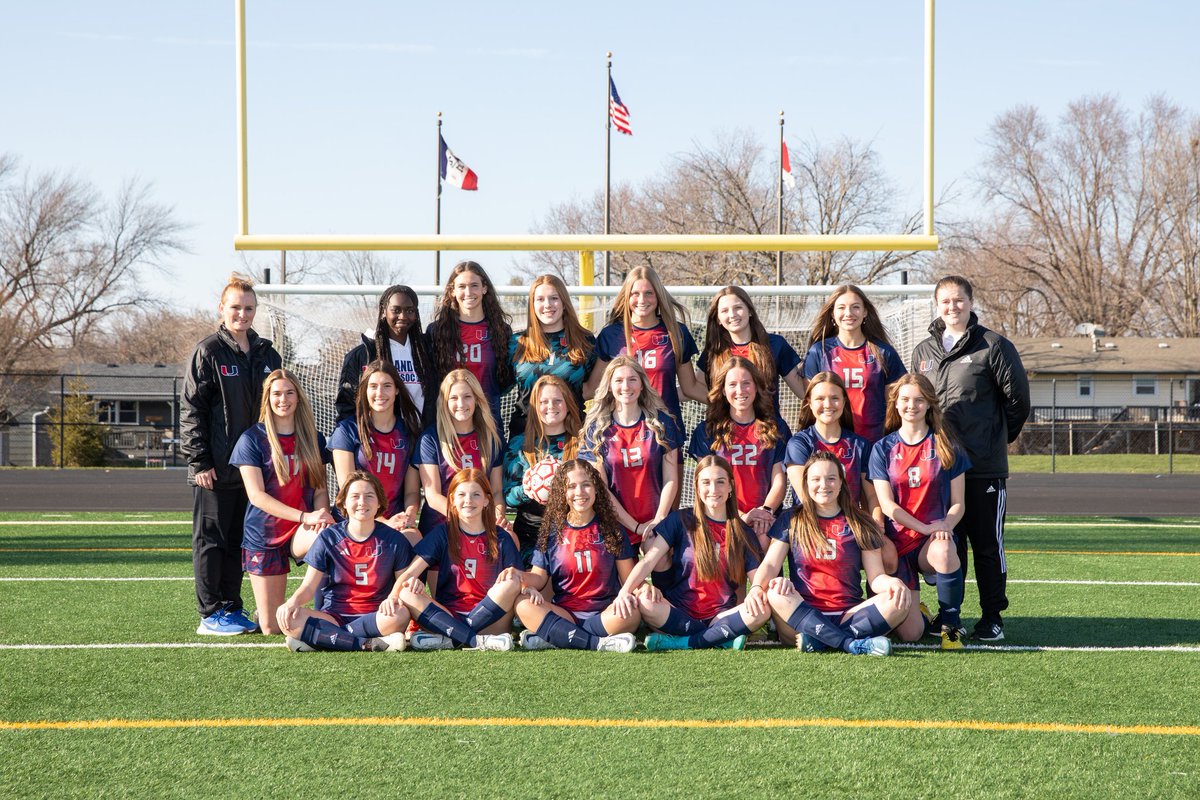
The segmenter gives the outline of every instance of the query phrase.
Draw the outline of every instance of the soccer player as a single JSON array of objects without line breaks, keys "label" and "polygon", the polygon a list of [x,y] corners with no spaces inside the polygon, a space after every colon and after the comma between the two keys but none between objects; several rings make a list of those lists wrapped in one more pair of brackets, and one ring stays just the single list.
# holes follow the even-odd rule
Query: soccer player
[{"label": "soccer player", "polygon": [[699,378],[706,388],[713,387],[716,373],[728,356],[741,356],[752,362],[763,375],[774,401],[776,412],[780,407],[779,386],[781,378],[799,398],[804,394],[805,382],[801,370],[801,359],[792,346],[780,335],[767,332],[748,294],[739,286],[727,286],[714,295],[708,309],[704,350],[696,361]]},{"label": "soccer player", "polygon": [[965,569],[968,540],[972,551],[982,614],[973,631],[972,639],[989,642],[1004,639],[1002,613],[1009,606],[1006,591],[1007,567],[1003,543],[1008,469],[1007,446],[1018,437],[1031,409],[1028,379],[1017,350],[1010,341],[980,324],[973,310],[973,291],[970,282],[959,276],[946,276],[935,285],[935,299],[938,316],[929,328],[930,337],[917,345],[912,354],[911,368],[931,380],[944,411],[946,423],[958,436],[972,464],[966,475],[964,497],[967,510],[956,528],[958,556]]},{"label": "soccer player", "polygon": [[886,387],[907,372],[902,361],[890,342],[881,318],[873,304],[860,288],[847,284],[838,287],[819,311],[811,333],[809,350],[804,361],[803,374],[809,380],[821,371],[833,371],[842,377],[849,397],[855,432],[872,444],[882,437],[886,408]]},{"label": "soccer player", "polygon": [[476,378],[485,396],[498,430],[502,429],[501,399],[513,384],[512,362],[505,357],[512,334],[510,317],[502,309],[492,283],[481,265],[473,261],[462,261],[451,270],[444,292],[435,315],[426,332],[435,359],[439,381],[454,369],[467,368]]},{"label": "soccer player", "polygon": [[530,482],[540,475],[533,468],[546,462],[557,467],[561,462],[575,458],[579,449],[580,413],[568,384],[556,375],[544,375],[535,382],[529,400],[535,413],[527,418],[524,430],[509,442],[504,464],[505,507],[517,510],[513,529],[521,551],[523,568],[528,569],[538,538],[547,500],[545,490],[534,491]]},{"label": "soccer player", "polygon": [[196,632],[205,635],[232,635],[257,631],[259,626],[245,614],[241,597],[243,528],[248,500],[239,470],[228,462],[234,445],[245,430],[254,424],[260,404],[263,377],[282,365],[279,353],[252,329],[258,302],[252,284],[233,275],[222,291],[218,308],[221,322],[217,332],[200,342],[188,366],[180,407],[182,448],[188,462],[188,482],[193,485],[193,525],[192,548],[196,596],[201,620]]},{"label": "soccer player", "polygon": [[636,547],[664,520],[677,503],[681,471],[680,452],[683,436],[674,417],[651,386],[643,368],[630,355],[617,355],[606,367],[596,392],[596,397],[584,421],[584,440],[579,456],[595,465],[611,495],[618,520],[627,530],[631,543]]},{"label": "soccer player", "polygon": [[689,454],[697,461],[710,454],[720,455],[730,463],[734,471],[738,511],[743,522],[750,526],[757,538],[760,552],[765,551],[767,535],[784,500],[787,489],[783,467],[783,460],[790,433],[786,424],[776,413],[762,374],[752,362],[740,356],[725,357],[715,373],[705,420],[698,424],[690,439]]},{"label": "soccer player", "polygon": [[509,425],[509,439],[524,433],[528,411],[531,407],[530,397],[536,383],[542,376],[553,375],[561,379],[567,386],[577,409],[584,408],[583,385],[596,360],[595,337],[581,325],[565,285],[561,279],[553,275],[541,275],[531,284],[528,305],[528,329],[512,336],[508,352],[513,367],[518,399]]},{"label": "soccer player", "polygon": [[375,330],[362,333],[362,342],[347,353],[343,361],[336,400],[337,422],[355,414],[356,394],[363,371],[370,362],[381,359],[393,365],[401,377],[401,384],[424,422],[431,421],[433,412],[432,399],[437,390],[436,369],[420,318],[418,296],[412,288],[404,285],[394,285],[387,288],[379,298],[379,308]]},{"label": "soccer player", "polygon": [[413,544],[420,539],[416,527],[420,503],[420,476],[411,464],[420,428],[419,415],[403,389],[400,375],[390,363],[378,359],[365,366],[356,394],[354,415],[339,422],[328,443],[339,485],[344,486],[350,474],[363,469],[378,479],[383,487],[380,510],[381,520],[395,530],[405,532]]},{"label": "soccer player", "polygon": [[[739,519],[732,466],[720,456],[708,455],[698,462],[694,478],[695,502],[693,508],[672,513],[657,529],[658,535],[648,541],[644,558],[628,576],[622,591],[638,589],[639,609],[644,621],[657,631],[645,639],[648,650],[689,649],[724,647],[743,650],[748,634],[768,622],[771,609],[764,595],[746,597],[746,582],[753,579],[760,555],[750,529]],[[653,586],[640,586],[653,569]]]},{"label": "soccer player", "polygon": [[971,464],[943,427],[942,416],[932,385],[925,377],[910,372],[896,381],[888,391],[887,435],[873,447],[868,470],[884,514],[892,521],[888,533],[896,546],[900,564],[897,574],[912,591],[919,588],[918,573],[934,573],[940,611],[942,649],[962,649],[960,619],[964,582],[954,541],[954,529],[964,512],[964,474]]},{"label": "soccer player", "polygon": [[[526,630],[521,633],[520,645],[526,649],[558,648],[629,652],[637,645],[633,634],[641,621],[636,597],[622,586],[634,567],[634,552],[626,533],[617,520],[607,493],[601,490],[601,478],[589,462],[573,459],[564,462],[556,473],[528,579],[528,590],[517,599],[516,612]],[[548,603],[541,593],[549,584],[552,600]]]},{"label": "soccer player", "polygon": [[590,397],[597,389],[598,381],[604,374],[609,363],[619,355],[625,354],[635,358],[648,376],[650,386],[674,417],[677,425],[682,425],[680,390],[689,398],[703,402],[707,401],[706,391],[697,378],[691,362],[698,352],[694,339],[687,327],[686,310],[666,290],[657,274],[652,268],[641,266],[631,269],[614,301],[608,323],[597,338],[597,360],[583,392]]},{"label": "soccer player", "polygon": [[[279,607],[276,617],[286,637],[286,644],[293,651],[318,650],[358,651],[363,650],[398,652],[406,647],[404,631],[409,621],[408,611],[401,606],[393,616],[376,611],[412,558],[412,549],[406,538],[379,520],[384,489],[377,478],[367,471],[358,470],[347,474],[334,503],[345,519],[320,531],[305,557],[308,567],[302,583],[288,600]],[[313,600],[319,587],[323,589],[319,608],[310,609],[303,607]]]},{"label": "soccer player", "polygon": [[[413,462],[419,472],[425,500],[418,526],[422,533],[427,533],[435,526],[445,522],[448,486],[455,474],[462,469],[473,468],[482,470],[496,486],[502,486],[503,442],[482,389],[473,374],[465,369],[456,369],[447,374],[440,386],[437,401],[436,422],[421,434]],[[504,513],[503,502],[501,498],[495,517],[502,520]]]},{"label": "soccer player", "polygon": [[296,376],[286,369],[273,370],[266,379],[258,422],[242,434],[233,450],[229,463],[239,468],[249,499],[244,522],[243,569],[248,573],[255,598],[259,624],[264,635],[281,633],[275,614],[286,596],[286,577],[290,570],[288,558],[302,559],[320,530],[335,521],[329,512],[325,465],[329,460],[324,437],[316,431],[311,406]]},{"label": "soccer player", "polygon": [[[764,589],[776,617],[781,641],[807,652],[838,650],[861,655],[889,655],[891,643],[883,636],[907,620],[912,602],[911,593],[901,580],[885,573],[880,547],[885,538],[869,516],[851,500],[841,461],[830,451],[817,450],[801,465],[801,502],[784,513],[770,531],[771,543],[751,589]],[[864,570],[875,596],[863,599],[861,574]],[[780,580],[775,578],[786,554],[789,560],[789,577]],[[919,613],[910,640],[918,639],[925,630]]]},{"label": "soccer player", "polygon": [[[513,642],[510,631],[513,606],[522,587],[522,574],[517,568],[519,554],[511,537],[498,533],[493,492],[484,471],[467,467],[457,473],[448,485],[449,502],[446,522],[429,531],[416,547],[414,559],[379,608],[380,613],[398,616],[401,603],[425,631],[412,634],[413,649],[431,650],[461,647],[484,650],[512,650]],[[427,570],[438,572],[432,598],[427,594],[419,576]]]}]

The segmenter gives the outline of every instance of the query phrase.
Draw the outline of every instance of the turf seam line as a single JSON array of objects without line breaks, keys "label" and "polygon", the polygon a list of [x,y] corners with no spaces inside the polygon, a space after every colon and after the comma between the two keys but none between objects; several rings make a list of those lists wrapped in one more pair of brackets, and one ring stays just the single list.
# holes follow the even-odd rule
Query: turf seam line
[{"label": "turf seam line", "polygon": [[[219,642],[104,643],[60,644],[0,644],[0,651],[97,650],[147,649],[212,649],[273,648],[283,650],[285,646],[282,641],[264,642]],[[993,652],[1077,652],[1088,653],[1143,652],[1200,653],[1200,646],[1180,645],[1150,646],[1087,646],[1007,645],[968,644],[963,647],[968,651]],[[896,643],[894,647],[900,649],[940,651],[940,644]]]},{"label": "turf seam line", "polygon": [[55,520],[0,520],[0,526],[81,526],[96,525],[119,526],[165,526],[170,525],[190,528],[191,522],[186,520],[141,520],[133,519],[111,520],[85,520],[57,519]]}]

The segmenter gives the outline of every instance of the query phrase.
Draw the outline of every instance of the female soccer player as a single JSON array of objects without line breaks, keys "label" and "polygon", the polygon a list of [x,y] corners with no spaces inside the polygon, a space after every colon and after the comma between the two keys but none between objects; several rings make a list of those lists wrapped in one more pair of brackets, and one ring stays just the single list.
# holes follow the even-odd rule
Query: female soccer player
[{"label": "female soccer player", "polygon": [[530,287],[527,330],[513,336],[509,345],[508,355],[513,367],[518,399],[509,426],[510,439],[524,433],[531,393],[538,379],[545,375],[553,375],[563,380],[568,387],[577,409],[583,409],[583,384],[596,359],[595,337],[581,325],[564,283],[556,275],[540,275]]},{"label": "female soccer player", "polygon": [[694,478],[695,507],[672,513],[657,529],[658,535],[648,542],[644,557],[627,578],[622,591],[633,591],[654,568],[654,586],[643,586],[638,590],[639,607],[643,620],[658,631],[646,638],[648,650],[689,649],[720,647],[744,648],[746,636],[770,619],[770,607],[762,593],[747,599],[745,589],[747,579],[753,580],[760,556],[751,531],[739,520],[732,467],[720,456],[708,455],[698,462]]},{"label": "female soccer player", "polygon": [[740,356],[752,362],[763,375],[772,396],[777,413],[780,407],[779,385],[781,378],[799,398],[803,396],[805,384],[800,368],[802,362],[795,350],[783,337],[766,331],[748,294],[739,286],[727,286],[713,296],[707,315],[705,346],[696,363],[700,380],[708,388],[713,387],[716,373],[729,356]]},{"label": "female soccer player", "polygon": [[419,417],[402,385],[400,376],[392,365],[377,359],[366,366],[356,393],[355,415],[339,422],[328,443],[339,485],[344,486],[349,475],[357,470],[365,470],[377,478],[384,488],[381,497],[380,515],[383,522],[398,531],[406,531],[412,544],[419,540],[416,524],[420,503],[420,477],[411,463],[420,430]]},{"label": "female soccer player", "polygon": [[[633,634],[641,620],[635,595],[621,587],[634,567],[634,552],[626,533],[617,520],[607,493],[601,490],[601,478],[589,462],[573,458],[563,463],[555,475],[550,498],[528,579],[528,590],[517,599],[516,612],[526,630],[521,633],[521,646],[526,649],[558,648],[629,652],[637,645]],[[553,599],[548,603],[540,592],[549,584]]]},{"label": "female soccer player", "polygon": [[473,261],[462,261],[452,269],[439,305],[427,332],[435,359],[439,380],[458,367],[468,369],[475,377],[482,389],[499,431],[502,424],[500,409],[501,399],[513,383],[512,363],[504,356],[512,335],[511,320],[501,307],[493,285],[481,265]]},{"label": "female soccer player", "polygon": [[[522,587],[522,575],[517,568],[519,555],[511,537],[498,533],[491,486],[483,470],[466,468],[455,474],[448,487],[449,503],[446,522],[430,531],[415,548],[415,557],[378,610],[386,615],[398,615],[401,603],[422,628],[431,633],[414,633],[411,642],[414,649],[425,650],[465,647],[483,650],[512,650],[513,641],[510,631],[513,605]],[[419,576],[429,569],[438,572],[432,599],[428,596]]]},{"label": "female soccer player", "polygon": [[[405,649],[404,631],[409,621],[408,611],[401,606],[393,616],[376,611],[413,557],[408,539],[377,519],[382,513],[381,500],[385,492],[378,479],[367,471],[357,470],[347,474],[334,503],[345,520],[321,530],[305,557],[308,567],[302,583],[288,600],[278,608],[277,618],[291,650],[398,651]],[[304,608],[315,596],[319,587],[323,590],[319,609]]]},{"label": "female soccer player", "polygon": [[218,307],[221,323],[217,332],[200,342],[189,364],[180,407],[182,447],[188,461],[189,481],[193,486],[193,527],[192,548],[196,595],[201,621],[196,633],[207,635],[232,635],[257,631],[259,626],[245,614],[241,597],[243,528],[248,500],[239,471],[229,461],[232,448],[244,431],[253,425],[260,405],[263,377],[283,364],[271,342],[258,336],[252,327],[258,302],[252,285],[235,275],[223,289]]},{"label": "female soccer player", "polygon": [[887,386],[906,373],[904,365],[890,342],[878,311],[863,291],[854,285],[847,284],[838,287],[818,313],[810,338],[810,348],[804,361],[803,374],[809,380],[821,371],[833,371],[842,377],[849,397],[855,432],[872,444],[883,436]]},{"label": "female soccer player", "polygon": [[683,425],[679,389],[687,397],[703,402],[707,401],[706,392],[698,380],[691,362],[698,351],[694,340],[686,325],[686,312],[682,305],[669,295],[655,271],[649,267],[639,266],[630,270],[614,302],[608,324],[597,337],[597,360],[584,391],[589,397],[593,394],[609,363],[617,356],[623,354],[634,357],[648,375],[651,388],[658,394],[678,425]]},{"label": "female soccer player", "polygon": [[895,544],[900,559],[898,575],[912,591],[919,588],[918,573],[934,573],[940,610],[942,649],[961,649],[960,615],[965,585],[955,545],[954,528],[964,513],[964,474],[971,464],[943,427],[942,416],[932,384],[923,376],[909,373],[896,381],[888,391],[887,435],[873,446],[868,473],[876,488],[882,511],[893,522],[888,534]]},{"label": "female soccer player", "polygon": [[728,356],[715,373],[705,420],[696,427],[689,444],[689,454],[698,461],[708,454],[720,455],[732,465],[735,476],[737,504],[741,520],[751,527],[758,539],[760,552],[765,551],[767,534],[783,502],[787,489],[784,475],[783,460],[790,434],[785,422],[776,414],[762,374],[752,362],[740,356]]},{"label": "female soccer player", "polygon": [[394,285],[386,289],[380,297],[375,331],[362,334],[362,342],[347,353],[343,361],[336,401],[337,421],[354,415],[356,395],[362,373],[369,363],[378,359],[392,364],[401,376],[401,384],[423,420],[432,418],[432,404],[426,409],[426,400],[435,394],[437,387],[434,363],[429,344],[423,332],[416,292],[408,286]]},{"label": "female soccer player", "polygon": [[599,383],[595,400],[584,421],[584,443],[580,450],[580,457],[593,462],[602,477],[611,496],[618,520],[626,527],[631,542],[636,548],[676,506],[681,471],[679,450],[684,440],[676,421],[650,385],[645,370],[629,355],[617,355],[609,362]]},{"label": "female soccer player", "polygon": [[329,460],[324,437],[316,431],[311,406],[296,376],[286,369],[276,369],[266,377],[258,423],[241,435],[229,460],[239,468],[249,499],[244,522],[243,568],[250,576],[259,622],[264,635],[280,633],[275,613],[285,598],[289,556],[298,560],[304,557],[319,531],[335,521],[328,510],[325,463]]},{"label": "female soccer player", "polygon": [[[545,462],[554,466],[575,457],[579,449],[580,414],[571,391],[564,380],[554,375],[544,375],[535,382],[529,400],[535,413],[527,419],[525,430],[510,441],[504,463],[505,507],[516,509],[516,519],[513,528],[521,550],[523,567],[527,568],[538,540],[538,534],[546,506],[544,489],[534,490],[532,481],[543,479],[539,469]],[[538,497],[530,496],[532,490]]]},{"label": "female soccer player", "polygon": [[[880,547],[885,538],[869,516],[851,500],[841,463],[831,451],[815,451],[802,466],[800,503],[783,514],[771,530],[772,541],[751,590],[764,588],[776,617],[781,641],[809,652],[828,649],[841,650],[854,654],[887,655],[891,648],[884,634],[906,622],[913,604],[911,593],[902,581],[884,572]],[[790,559],[790,578],[774,580],[785,555]],[[860,572],[865,571],[874,596],[864,601]],[[910,640],[918,639],[924,630],[919,613]]]},{"label": "female soccer player", "polygon": [[[474,468],[482,471],[495,486],[502,486],[503,442],[484,393],[474,375],[466,369],[451,370],[442,381],[437,400],[436,422],[421,434],[413,463],[418,467],[425,500],[418,526],[422,533],[427,533],[435,526],[445,522],[448,499],[448,487],[455,474],[462,469]],[[497,519],[504,519],[504,505],[501,497],[494,512]]]}]

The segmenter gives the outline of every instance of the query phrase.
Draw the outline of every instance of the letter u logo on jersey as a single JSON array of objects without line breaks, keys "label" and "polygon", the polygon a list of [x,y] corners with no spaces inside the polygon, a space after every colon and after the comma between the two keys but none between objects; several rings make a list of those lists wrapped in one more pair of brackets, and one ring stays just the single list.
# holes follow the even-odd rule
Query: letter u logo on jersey
[{"label": "letter u logo on jersey", "polygon": [[239,374],[238,366],[234,365],[220,365],[220,373],[222,377],[237,377]]}]

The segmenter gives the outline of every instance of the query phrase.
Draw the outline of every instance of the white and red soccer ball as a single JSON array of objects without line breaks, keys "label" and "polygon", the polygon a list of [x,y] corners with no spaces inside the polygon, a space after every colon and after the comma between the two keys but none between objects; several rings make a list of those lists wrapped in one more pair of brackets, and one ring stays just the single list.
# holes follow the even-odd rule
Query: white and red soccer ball
[{"label": "white and red soccer ball", "polygon": [[550,498],[551,485],[560,462],[552,456],[546,456],[531,466],[524,474],[522,482],[526,495],[536,502],[543,505],[547,504]]}]

